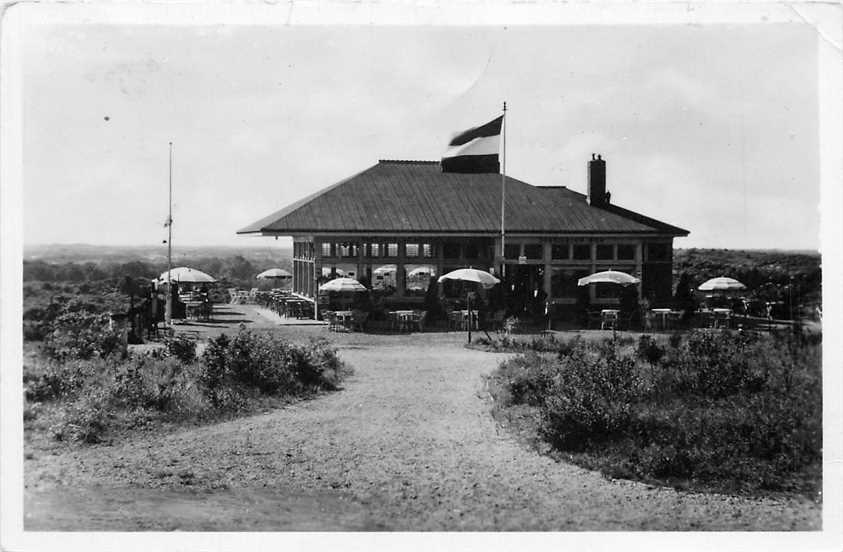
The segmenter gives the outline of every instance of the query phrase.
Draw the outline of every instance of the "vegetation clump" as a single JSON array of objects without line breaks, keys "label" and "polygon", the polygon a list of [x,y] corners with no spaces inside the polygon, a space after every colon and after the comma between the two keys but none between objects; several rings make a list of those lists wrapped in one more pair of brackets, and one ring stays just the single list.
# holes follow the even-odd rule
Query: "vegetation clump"
[{"label": "vegetation clump", "polygon": [[277,337],[242,330],[234,336],[223,335],[211,341],[200,358],[196,357],[196,343],[185,338],[171,338],[161,350],[124,357],[86,346],[71,348],[44,344],[45,353],[29,355],[24,362],[25,422],[45,427],[56,440],[95,443],[103,441],[110,434],[125,430],[160,426],[164,423],[193,422],[207,420],[237,412],[248,412],[276,401],[307,396],[319,391],[336,389],[349,370],[339,359],[334,348],[321,339],[303,343],[291,343]]},{"label": "vegetation clump", "polygon": [[774,336],[736,332],[714,333],[699,331],[662,341],[643,335],[636,347],[623,347],[610,340],[589,343],[578,339],[569,350],[552,355],[529,352],[504,362],[492,377],[491,387],[500,410],[530,408],[534,415],[536,433],[560,456],[610,476],[666,482],[677,486],[738,492],[789,491],[814,495],[820,488],[822,409],[820,345],[816,337],[788,333]]}]

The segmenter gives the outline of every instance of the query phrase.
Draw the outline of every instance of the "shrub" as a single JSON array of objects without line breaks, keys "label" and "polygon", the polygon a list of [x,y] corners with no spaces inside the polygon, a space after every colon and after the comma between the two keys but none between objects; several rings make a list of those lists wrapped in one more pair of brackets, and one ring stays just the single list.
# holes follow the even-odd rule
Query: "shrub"
[{"label": "shrub", "polygon": [[636,357],[641,360],[644,360],[653,365],[657,364],[665,354],[664,348],[660,347],[652,336],[646,335],[642,335],[639,339],[636,351]]},{"label": "shrub", "polygon": [[177,410],[181,399],[191,384],[191,378],[185,366],[176,358],[158,359],[147,357],[136,357],[115,367],[114,381],[111,390],[112,400],[130,408],[141,408],[159,411],[168,411]]},{"label": "shrub", "polygon": [[184,335],[175,335],[177,336],[166,338],[165,343],[167,352],[183,363],[190,363],[196,361],[196,341]]},{"label": "shrub", "polygon": [[504,406],[531,405],[540,418],[539,433],[558,450],[574,453],[575,461],[616,476],[681,480],[714,485],[729,491],[747,489],[796,490],[809,493],[818,490],[822,445],[822,393],[819,339],[793,333],[771,336],[760,334],[695,332],[663,348],[649,336],[642,336],[636,348],[621,348],[611,342],[581,343],[569,354],[552,358],[536,354],[521,355],[501,364],[494,376],[502,388],[494,397]]},{"label": "shrub", "polygon": [[555,374],[556,365],[553,359],[538,354],[533,351],[501,363],[499,370],[499,375],[506,384],[508,391],[507,403],[511,405],[520,404],[527,404],[533,406],[539,406],[547,395]]},{"label": "shrub", "polygon": [[113,353],[121,352],[123,347],[121,335],[108,327],[108,316],[104,314],[95,314],[85,310],[78,311],[67,311],[57,317],[52,324],[52,330],[46,337],[43,349],[48,356],[57,360],[78,359],[88,359],[94,357],[105,357]]},{"label": "shrub", "polygon": [[44,360],[27,358],[24,363],[23,378],[25,397],[28,401],[48,401],[58,399],[75,393],[86,385],[88,381],[97,374],[105,371],[105,362],[101,360],[75,360],[60,362],[48,359]]},{"label": "shrub", "polygon": [[109,399],[107,392],[102,389],[96,389],[88,393],[79,400],[72,403],[64,410],[58,422],[50,428],[55,439],[65,441],[80,441],[91,444],[102,442],[109,421],[113,416],[108,403]]},{"label": "shrub", "polygon": [[325,340],[313,340],[306,344],[294,344],[272,335],[242,330],[232,338],[224,334],[210,341],[202,357],[202,366],[199,378],[205,387],[212,401],[223,400],[216,392],[223,388],[240,387],[255,389],[266,395],[295,394],[322,389],[336,389],[345,369],[336,352]]},{"label": "shrub", "polygon": [[542,431],[546,438],[559,447],[570,450],[581,450],[593,443],[605,440],[625,428],[630,416],[631,402],[635,393],[634,360],[611,355],[580,355],[558,359],[558,369],[541,407]]}]

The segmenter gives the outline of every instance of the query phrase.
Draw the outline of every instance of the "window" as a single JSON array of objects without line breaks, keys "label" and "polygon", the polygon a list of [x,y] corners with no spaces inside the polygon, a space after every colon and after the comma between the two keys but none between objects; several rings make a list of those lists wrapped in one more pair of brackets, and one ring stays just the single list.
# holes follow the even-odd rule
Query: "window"
[{"label": "window", "polygon": [[460,244],[455,242],[446,242],[443,246],[443,255],[445,258],[454,259],[459,258],[460,254]]},{"label": "window", "polygon": [[430,258],[433,257],[433,249],[430,243],[426,243],[422,244],[422,256],[426,258]]},{"label": "window", "polygon": [[405,294],[409,296],[423,296],[426,294],[432,277],[435,285],[436,268],[432,265],[425,265],[409,264],[404,266],[405,276],[404,280],[405,284]]},{"label": "window", "polygon": [[552,259],[557,259],[562,260],[570,258],[570,249],[568,244],[561,244],[557,243],[551,245],[551,253]]},{"label": "window", "polygon": [[505,259],[517,259],[520,255],[520,244],[505,244]]},{"label": "window", "polygon": [[473,243],[465,245],[464,251],[464,255],[466,259],[477,259],[479,256],[479,249],[477,245]]},{"label": "window", "polygon": [[383,265],[375,267],[372,273],[371,285],[373,290],[382,290],[388,292],[394,292],[397,286],[396,276],[397,266],[393,264]]},{"label": "window", "polygon": [[596,247],[596,256],[597,260],[614,260],[614,246],[611,244],[598,244]]},{"label": "window", "polygon": [[635,260],[635,245],[631,244],[617,244],[617,260]]},{"label": "window", "polygon": [[330,257],[331,255],[331,243],[325,242],[324,241],[321,245],[321,256],[324,257]]},{"label": "window", "polygon": [[385,253],[387,257],[398,257],[398,243],[387,243],[385,249]]},{"label": "window", "polygon": [[542,244],[526,244],[524,247],[524,254],[527,259],[539,259],[539,260],[543,258],[543,248]]},{"label": "window", "polygon": [[419,257],[419,244],[415,243],[407,243],[405,246],[405,255],[408,257]]},{"label": "window", "polygon": [[343,243],[341,244],[336,244],[337,256],[342,257],[357,257],[357,245],[350,243]]},{"label": "window", "polygon": [[368,246],[368,256],[376,258],[381,256],[381,244],[377,243],[369,243]]},{"label": "window", "polygon": [[555,298],[573,298],[577,297],[578,289],[578,279],[589,275],[590,270],[579,268],[569,268],[553,268],[551,272],[551,296]]},{"label": "window", "polygon": [[573,244],[573,258],[576,260],[591,260],[591,244]]}]

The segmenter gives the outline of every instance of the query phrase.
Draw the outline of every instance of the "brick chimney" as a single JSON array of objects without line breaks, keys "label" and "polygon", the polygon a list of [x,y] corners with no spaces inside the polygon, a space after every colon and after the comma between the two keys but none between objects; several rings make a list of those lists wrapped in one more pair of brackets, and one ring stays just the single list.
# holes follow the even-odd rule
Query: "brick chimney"
[{"label": "brick chimney", "polygon": [[588,192],[587,197],[589,205],[599,206],[608,204],[610,196],[606,191],[606,164],[601,155],[592,154],[592,158],[588,163]]}]

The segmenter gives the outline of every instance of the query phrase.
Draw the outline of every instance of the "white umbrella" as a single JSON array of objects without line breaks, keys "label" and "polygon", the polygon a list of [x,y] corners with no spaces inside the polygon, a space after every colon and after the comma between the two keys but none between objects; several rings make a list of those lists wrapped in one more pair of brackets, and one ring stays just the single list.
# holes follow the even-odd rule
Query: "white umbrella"
[{"label": "white umbrella", "polygon": [[339,277],[324,284],[319,287],[319,291],[346,292],[354,292],[367,291],[367,288],[355,279],[351,278]]},{"label": "white umbrella", "polygon": [[426,276],[431,274],[431,269],[427,267],[420,267],[410,271],[408,274],[409,277]]},{"label": "white umbrella", "polygon": [[[477,283],[488,289],[501,282],[496,277],[487,272],[481,270],[470,268],[464,268],[452,271],[442,276],[438,280],[439,283],[449,280],[461,281]],[[467,303],[469,320],[468,321],[468,342],[471,343],[471,337],[472,315],[470,299],[471,295],[467,292]]]},{"label": "white umbrella", "polygon": [[724,277],[718,277],[707,280],[697,288],[700,291],[722,291],[745,290],[746,286],[742,283],[732,278]]},{"label": "white umbrella", "polygon": [[[209,275],[201,271],[187,267],[178,267],[170,270],[170,280],[179,283],[211,283],[216,282],[216,279]],[[159,276],[158,281],[165,283],[168,281],[167,270]]]},{"label": "white umbrella", "polygon": [[447,280],[454,280],[478,283],[488,289],[501,282],[496,277],[487,272],[481,270],[470,268],[463,268],[452,271],[442,276],[437,281],[441,283]]},{"label": "white umbrella", "polygon": [[578,279],[578,286],[586,286],[591,284],[604,283],[623,285],[630,285],[639,283],[641,280],[623,272],[610,270],[595,273],[585,277]]},{"label": "white umbrella", "polygon": [[272,268],[262,272],[255,277],[258,279],[284,279],[293,277],[291,273],[283,269],[279,268]]},{"label": "white umbrella", "polygon": [[381,266],[373,271],[374,274],[381,275],[385,275],[387,274],[394,273],[397,271],[397,267],[393,266]]}]

